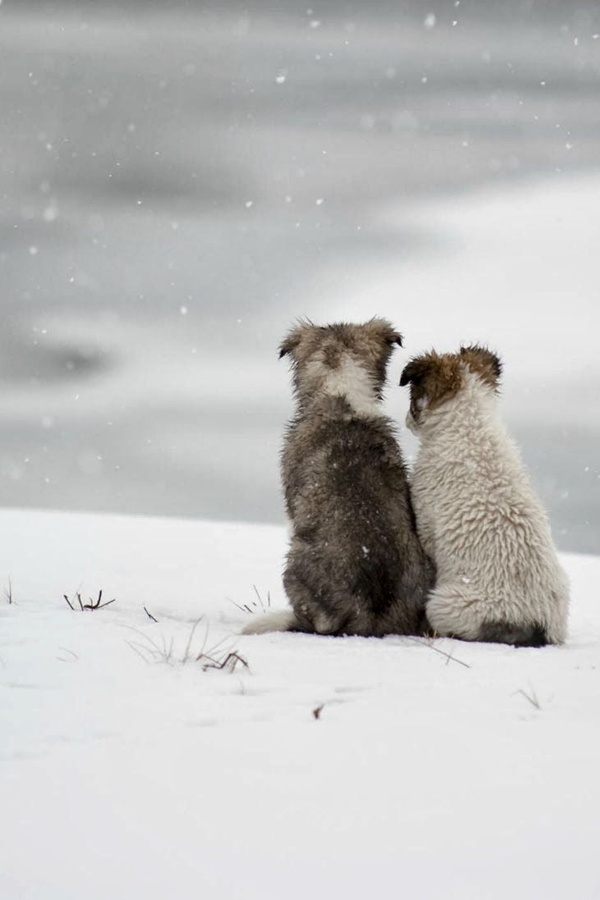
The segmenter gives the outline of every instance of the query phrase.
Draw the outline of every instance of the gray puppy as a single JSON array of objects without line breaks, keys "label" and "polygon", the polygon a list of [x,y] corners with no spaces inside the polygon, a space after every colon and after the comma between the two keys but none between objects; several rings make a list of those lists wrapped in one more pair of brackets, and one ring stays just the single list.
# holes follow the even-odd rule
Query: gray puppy
[{"label": "gray puppy", "polygon": [[433,566],[419,544],[404,463],[390,422],[380,406],[387,365],[395,344],[401,344],[402,337],[386,320],[375,318],[364,324],[336,324],[320,327],[304,321],[290,331],[280,348],[280,355],[291,357],[297,411],[287,429],[282,458],[282,476],[286,506],[293,532],[284,575],[284,586],[293,610],[276,611],[247,625],[245,633],[289,630],[334,635],[420,634],[424,627],[424,603],[434,580]]}]

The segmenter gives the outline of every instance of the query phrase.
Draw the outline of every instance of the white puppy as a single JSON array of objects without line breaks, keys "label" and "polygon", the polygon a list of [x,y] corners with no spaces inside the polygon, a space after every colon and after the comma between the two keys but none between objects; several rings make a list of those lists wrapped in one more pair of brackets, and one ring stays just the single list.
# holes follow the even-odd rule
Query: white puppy
[{"label": "white puppy", "polygon": [[421,439],[412,479],[412,494],[419,535],[424,548],[437,567],[437,583],[426,604],[427,617],[435,634],[533,647],[563,642],[566,636],[569,595],[567,579],[558,561],[547,517],[530,484],[518,452],[497,414],[497,389],[501,371],[501,361],[488,350],[476,346],[462,348],[460,353],[440,355],[432,351],[408,363],[399,383],[411,386],[411,403],[406,425]]}]

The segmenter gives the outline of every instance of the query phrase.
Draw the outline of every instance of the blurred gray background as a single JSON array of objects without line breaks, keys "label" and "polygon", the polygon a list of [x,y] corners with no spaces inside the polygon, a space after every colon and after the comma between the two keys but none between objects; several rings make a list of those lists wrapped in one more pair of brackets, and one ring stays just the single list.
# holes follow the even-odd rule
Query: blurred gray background
[{"label": "blurred gray background", "polygon": [[[426,204],[464,198],[471,192],[600,172],[600,12],[599,3],[477,0],[410,2],[169,2],[42,2],[6,0],[0,5],[0,296],[3,324],[0,334],[0,504],[5,505],[282,522],[277,465],[282,426],[291,410],[286,366],[276,364],[277,344],[294,317],[307,313],[325,322],[332,314],[320,272],[371,271],[440,253],[439,239],[410,218]],[[539,415],[534,422],[512,413],[510,383],[506,408],[537,486],[550,510],[557,542],[563,549],[600,552],[599,491],[599,413],[569,424]],[[435,301],[420,310],[423,326],[436,339]],[[399,229],[377,213],[394,206],[407,212]],[[587,366],[585,380],[594,407],[600,385]],[[396,322],[402,330],[405,298],[399,298]],[[393,412],[404,416],[399,390]]]}]

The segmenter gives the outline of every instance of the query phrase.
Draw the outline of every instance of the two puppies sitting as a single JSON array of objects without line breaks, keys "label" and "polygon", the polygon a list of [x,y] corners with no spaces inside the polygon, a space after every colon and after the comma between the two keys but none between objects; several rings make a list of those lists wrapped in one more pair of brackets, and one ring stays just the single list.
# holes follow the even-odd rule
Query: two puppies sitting
[{"label": "two puppies sitting", "polygon": [[248,625],[246,633],[287,630],[336,635],[434,634],[524,646],[540,646],[565,640],[569,597],[568,586],[553,544],[547,517],[525,474],[519,455],[498,417],[495,400],[502,366],[494,353],[479,347],[467,347],[455,354],[428,353],[412,360],[404,369],[400,384],[410,385],[411,401],[406,425],[421,438],[410,486],[392,421],[384,414],[381,403],[389,358],[402,337],[386,320],[375,318],[364,324],[298,325],[286,336],[279,355],[291,357],[296,411],[287,428],[282,457],[282,479],[292,534],[283,581],[292,609],[271,614]]}]

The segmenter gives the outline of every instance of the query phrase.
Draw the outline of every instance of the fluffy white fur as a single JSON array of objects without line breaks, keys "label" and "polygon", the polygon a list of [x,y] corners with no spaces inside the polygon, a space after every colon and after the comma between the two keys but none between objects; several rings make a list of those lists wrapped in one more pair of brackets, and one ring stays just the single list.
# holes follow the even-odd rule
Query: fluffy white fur
[{"label": "fluffy white fur", "polygon": [[566,637],[569,594],[568,583],[558,561],[546,515],[527,478],[517,450],[498,417],[496,392],[468,369],[460,392],[439,407],[421,414],[418,429],[409,413],[406,424],[420,436],[420,446],[412,477],[412,493],[418,529],[422,544],[437,566],[437,583],[427,602],[427,616],[432,627],[439,635],[453,635],[476,641],[483,623],[502,621],[519,626],[533,624],[544,627],[549,643],[562,643]]},{"label": "fluffy white fur", "polygon": [[289,631],[295,621],[295,617],[292,609],[275,610],[255,618],[242,629],[242,634],[263,634],[271,632],[282,632]]}]

